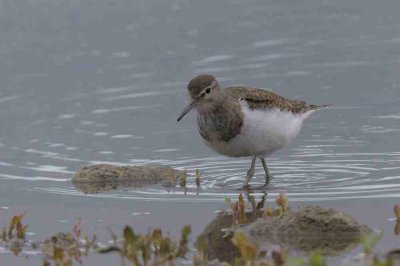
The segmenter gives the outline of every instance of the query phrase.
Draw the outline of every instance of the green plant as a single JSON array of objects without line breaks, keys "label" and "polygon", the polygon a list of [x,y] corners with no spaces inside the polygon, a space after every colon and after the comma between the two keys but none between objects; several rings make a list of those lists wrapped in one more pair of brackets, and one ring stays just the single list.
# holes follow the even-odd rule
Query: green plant
[{"label": "green plant", "polygon": [[394,206],[394,212],[397,219],[398,220],[400,220],[400,204],[398,204]]},{"label": "green plant", "polygon": [[77,220],[79,221],[73,226],[72,233],[58,233],[50,238],[49,240],[46,240],[42,246],[42,250],[45,255],[43,259],[43,265],[46,266],[54,265],[59,266],[72,266],[74,261],[79,262],[77,263],[82,264],[82,257],[88,255],[90,250],[96,249],[97,247],[96,235],[92,236],[92,240],[89,240],[88,235],[84,234],[81,228],[81,220]]},{"label": "green plant", "polygon": [[123,260],[129,261],[132,265],[136,266],[157,265],[155,266],[169,265],[173,265],[173,264],[177,258],[184,258],[188,250],[188,238],[191,231],[191,226],[184,226],[181,231],[181,238],[178,244],[174,242],[171,238],[163,236],[161,229],[155,229],[147,234],[144,235],[135,233],[130,226],[126,226],[123,231],[123,239],[119,244],[115,241],[114,245],[99,249],[99,252],[105,254],[105,253],[116,252],[120,255]]},{"label": "green plant", "polygon": [[230,206],[232,215],[232,224],[235,225],[239,225],[244,224],[247,222],[246,213],[246,203],[244,202],[243,195],[241,194],[239,194],[238,199],[238,201],[236,201],[232,202],[230,198],[226,198],[225,200],[228,205]]},{"label": "green plant", "polygon": [[187,178],[187,173],[185,169],[180,177],[180,187],[185,188],[186,190]]},{"label": "green plant", "polygon": [[396,222],[394,229],[395,236],[396,235],[400,235],[400,204],[398,204],[394,206],[394,212],[397,219]]},{"label": "green plant", "polygon": [[238,259],[239,264],[241,262],[245,263],[242,265],[251,265],[254,263],[258,256],[258,246],[249,243],[247,238],[245,234],[240,231],[236,231],[231,241],[235,246],[235,247],[239,249],[241,256],[242,257]]},{"label": "green plant", "polygon": [[200,188],[200,184],[201,182],[200,177],[201,179],[201,173],[199,169],[196,169],[195,177],[196,175],[195,181],[197,188]]},{"label": "green plant", "polygon": [[326,264],[325,258],[320,252],[316,252],[310,256],[309,259],[309,265],[312,266],[325,266]]},{"label": "green plant", "polygon": [[277,202],[279,214],[281,214],[287,211],[288,209],[288,199],[286,195],[282,192],[280,192],[280,193],[276,199],[276,204]]},{"label": "green plant", "polygon": [[193,257],[193,264],[196,266],[208,266],[208,261],[205,255],[207,247],[206,238],[204,235],[202,235],[198,237],[196,243],[195,242],[196,252]]},{"label": "green plant", "polygon": [[23,226],[22,221],[26,214],[26,212],[23,213],[19,215],[14,215],[10,220],[8,224],[7,229],[3,228],[2,231],[1,235],[1,239],[6,242],[15,239],[25,240],[25,236],[26,230],[28,227],[28,225],[24,225]]},{"label": "green plant", "polygon": [[382,231],[378,233],[375,232],[364,234],[361,236],[361,243],[363,247],[363,252],[366,254],[371,254],[371,253],[378,242],[379,242],[383,235],[383,233]]}]

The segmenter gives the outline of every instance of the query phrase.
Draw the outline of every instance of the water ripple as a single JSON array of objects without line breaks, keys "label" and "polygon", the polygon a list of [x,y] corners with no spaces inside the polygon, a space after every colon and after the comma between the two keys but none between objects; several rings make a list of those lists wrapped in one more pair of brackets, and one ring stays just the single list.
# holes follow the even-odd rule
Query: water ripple
[{"label": "water ripple", "polygon": [[[316,201],[361,198],[391,198],[400,196],[400,185],[398,181],[400,177],[397,173],[399,167],[390,167],[391,165],[400,163],[400,152],[390,153],[338,153],[334,154],[322,153],[309,154],[305,156],[301,154],[293,155],[284,159],[272,158],[268,160],[270,171],[274,177],[266,190],[263,186],[264,174],[261,166],[256,167],[256,175],[251,182],[254,193],[259,194],[266,192],[270,195],[276,195],[283,190],[290,197],[291,201]],[[156,186],[145,188],[130,188],[100,193],[93,195],[85,195],[71,187],[42,187],[28,188],[31,190],[44,193],[71,195],[132,200],[192,202],[221,202],[225,197],[230,196],[234,197],[241,189],[245,174],[250,162],[249,158],[239,159],[231,159],[219,156],[203,158],[184,157],[176,160],[158,159],[154,160],[138,159],[130,159],[130,164],[140,165],[153,164],[166,164],[178,169],[186,169],[188,173],[187,185],[186,190],[178,187],[166,189],[160,186]],[[198,168],[201,172],[201,188],[197,189],[195,181],[195,173]],[[54,181],[54,178],[35,177],[26,177],[25,180],[50,180]],[[24,179],[23,177],[8,175],[0,175],[0,177]],[[165,152],[176,151],[176,149],[157,150],[157,152]],[[38,170],[43,169],[47,171],[46,167],[38,167]],[[57,182],[68,180],[57,178]],[[89,163],[99,163],[99,161],[93,161]],[[104,161],[102,163],[116,163]]]}]

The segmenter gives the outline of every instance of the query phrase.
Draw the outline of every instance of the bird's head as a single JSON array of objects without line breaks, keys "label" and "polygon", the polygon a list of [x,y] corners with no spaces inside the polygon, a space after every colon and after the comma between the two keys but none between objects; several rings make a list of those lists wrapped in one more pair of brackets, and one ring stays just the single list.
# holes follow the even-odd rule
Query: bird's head
[{"label": "bird's head", "polygon": [[206,106],[211,103],[215,101],[219,98],[221,90],[217,81],[214,76],[210,75],[199,75],[192,79],[189,83],[187,87],[191,98],[191,102],[182,112],[176,121],[179,121],[191,110],[196,107],[201,106]]}]

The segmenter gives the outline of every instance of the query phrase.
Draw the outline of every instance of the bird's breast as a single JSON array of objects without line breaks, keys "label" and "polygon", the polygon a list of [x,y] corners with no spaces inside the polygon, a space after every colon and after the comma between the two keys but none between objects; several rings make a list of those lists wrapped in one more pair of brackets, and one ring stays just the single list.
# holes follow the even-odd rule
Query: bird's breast
[{"label": "bird's breast", "polygon": [[198,117],[197,119],[199,131],[202,137],[209,142],[228,142],[240,133],[241,128],[243,123],[243,118],[239,108],[232,107],[228,108],[222,104],[221,106],[217,106],[213,109],[206,111],[202,111],[198,112]]}]

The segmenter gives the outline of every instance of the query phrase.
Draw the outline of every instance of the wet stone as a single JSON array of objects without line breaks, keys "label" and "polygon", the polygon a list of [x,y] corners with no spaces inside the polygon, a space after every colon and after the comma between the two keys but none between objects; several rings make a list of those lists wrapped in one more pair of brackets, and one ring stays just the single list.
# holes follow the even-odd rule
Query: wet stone
[{"label": "wet stone", "polygon": [[185,171],[174,169],[168,166],[157,165],[139,166],[119,166],[108,164],[95,164],[97,165],[86,166],[77,172],[71,180],[77,189],[86,193],[95,193],[120,188],[141,187],[149,185],[160,184],[164,186],[175,186],[177,180]]}]

